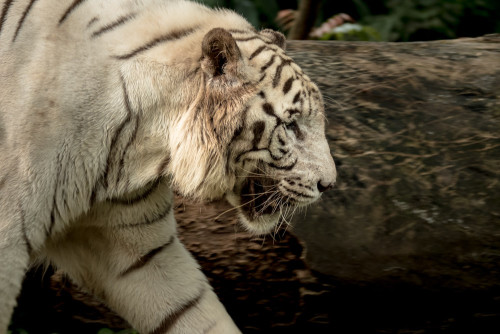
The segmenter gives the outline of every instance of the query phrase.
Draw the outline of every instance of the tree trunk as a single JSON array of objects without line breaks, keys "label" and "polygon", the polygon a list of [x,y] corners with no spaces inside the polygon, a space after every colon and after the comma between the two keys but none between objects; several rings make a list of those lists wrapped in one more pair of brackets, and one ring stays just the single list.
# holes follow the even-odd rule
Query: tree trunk
[{"label": "tree trunk", "polygon": [[292,40],[306,40],[311,30],[314,25],[316,19],[318,7],[321,2],[318,0],[300,0],[299,7],[294,23],[287,37]]}]

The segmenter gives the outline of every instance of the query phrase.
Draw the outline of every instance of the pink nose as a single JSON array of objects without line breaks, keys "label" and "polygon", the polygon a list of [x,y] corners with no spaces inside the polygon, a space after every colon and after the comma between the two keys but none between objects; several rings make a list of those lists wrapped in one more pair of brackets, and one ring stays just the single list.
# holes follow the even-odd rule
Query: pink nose
[{"label": "pink nose", "polygon": [[320,180],[317,184],[318,191],[320,192],[324,192],[333,188],[335,183],[334,182],[325,184],[321,181]]}]

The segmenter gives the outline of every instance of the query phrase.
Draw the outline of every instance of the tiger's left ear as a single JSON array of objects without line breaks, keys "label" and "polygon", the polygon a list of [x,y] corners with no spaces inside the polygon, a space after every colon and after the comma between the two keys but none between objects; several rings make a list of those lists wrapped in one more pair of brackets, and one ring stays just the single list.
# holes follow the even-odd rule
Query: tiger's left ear
[{"label": "tiger's left ear", "polygon": [[225,75],[236,76],[238,62],[240,58],[240,51],[232,35],[226,30],[222,28],[215,28],[211,30],[204,36],[202,44],[202,58],[201,67],[203,71],[213,78]]}]

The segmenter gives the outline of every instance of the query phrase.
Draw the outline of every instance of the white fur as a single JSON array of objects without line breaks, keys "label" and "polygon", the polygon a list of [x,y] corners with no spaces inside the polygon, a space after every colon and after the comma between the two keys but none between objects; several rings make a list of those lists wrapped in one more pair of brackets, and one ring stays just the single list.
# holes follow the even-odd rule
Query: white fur
[{"label": "white fur", "polygon": [[[35,1],[28,12],[29,0],[11,2],[0,32],[0,334],[6,331],[23,277],[30,263],[48,261],[61,268],[77,283],[99,297],[142,333],[149,333],[163,327],[171,315],[196,302],[168,327],[171,333],[234,333],[239,332],[193,259],[176,237],[172,189],[191,197],[210,200],[226,196],[234,206],[242,205],[238,195],[248,171],[273,158],[257,153],[244,153],[252,139],[251,124],[263,119],[270,125],[271,120],[263,116],[262,103],[256,95],[259,90],[265,91],[280,117],[287,119],[286,111],[293,103],[280,92],[283,82],[271,90],[271,77],[259,82],[261,68],[273,54],[286,57],[276,45],[249,61],[248,56],[263,43],[260,39],[237,43],[242,56],[224,69],[233,72],[220,77],[211,77],[200,63],[202,56],[201,44],[208,31],[216,27],[243,30],[242,36],[256,35],[249,23],[231,11],[211,10],[196,3],[178,0],[90,0],[82,2],[64,17],[74,0],[55,0]],[[299,144],[288,130],[280,129],[293,153],[281,163],[299,159],[293,171],[265,170],[269,175],[291,190],[284,178],[293,174],[314,187],[319,180],[335,181],[335,168],[324,136],[321,98],[319,94],[304,105],[317,111],[301,124],[307,140]],[[242,214],[242,219],[252,231],[263,234],[276,225],[279,213],[250,221]],[[162,36],[176,31],[187,32],[185,37],[163,42],[126,59],[119,58]],[[295,64],[291,63],[283,71],[284,75],[301,74],[300,84],[294,85],[292,91],[316,89]],[[134,16],[128,22],[97,37],[92,37],[96,32],[126,15]],[[318,198],[319,192],[312,190],[304,205]],[[238,138],[230,138],[240,126],[243,130]],[[233,162],[238,154],[246,158],[239,163]],[[268,130],[262,140],[274,140]],[[275,138],[270,150],[277,153]],[[147,193],[144,199],[125,204]],[[142,268],[139,261],[148,261]],[[7,8],[2,0],[0,8]]]}]

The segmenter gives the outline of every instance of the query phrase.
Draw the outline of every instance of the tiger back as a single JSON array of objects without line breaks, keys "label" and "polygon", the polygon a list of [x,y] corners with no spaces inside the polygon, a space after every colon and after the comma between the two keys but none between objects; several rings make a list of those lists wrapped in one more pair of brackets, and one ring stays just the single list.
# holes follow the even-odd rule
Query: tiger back
[{"label": "tiger back", "polygon": [[204,201],[226,198],[237,210],[242,224],[253,234],[269,233],[288,223],[296,210],[311,204],[335,184],[336,171],[324,133],[324,110],[319,89],[285,53],[285,40],[282,34],[269,30],[257,31],[243,18],[231,11],[210,9],[189,1],[138,0],[1,0],[0,8],[0,333],[5,332],[26,270],[34,263],[50,263],[66,272],[74,282],[102,300],[142,333],[235,333],[239,331],[214,293],[197,264],[178,239],[173,211],[173,192]]}]

